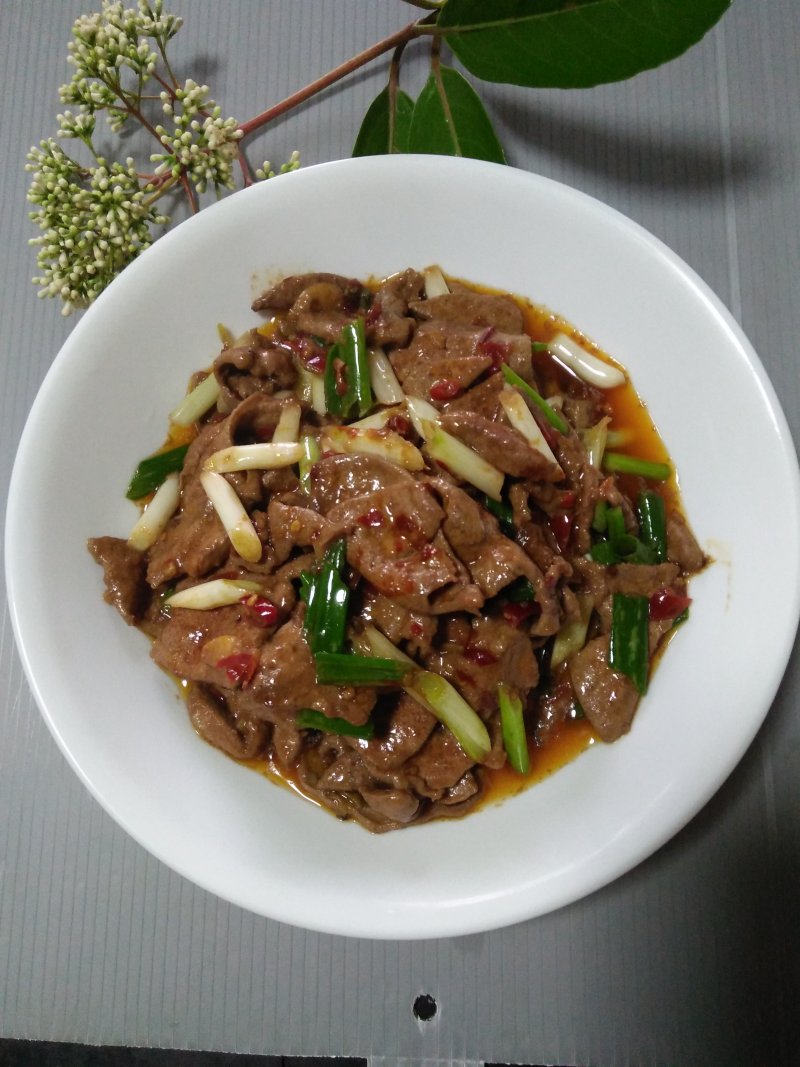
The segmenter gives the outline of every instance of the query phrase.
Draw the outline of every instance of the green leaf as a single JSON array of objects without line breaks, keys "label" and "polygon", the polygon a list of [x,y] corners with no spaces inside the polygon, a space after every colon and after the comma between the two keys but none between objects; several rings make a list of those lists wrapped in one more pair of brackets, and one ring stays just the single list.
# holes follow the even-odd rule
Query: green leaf
[{"label": "green leaf", "polygon": [[480,98],[463,76],[453,69],[445,66],[437,66],[432,72],[415,105],[411,123],[409,150],[413,152],[471,157],[501,163],[507,162],[504,153]]},{"label": "green leaf", "polygon": [[378,95],[368,109],[362,122],[353,150],[353,156],[364,156],[407,152],[412,113],[414,108],[414,102],[408,94],[399,89],[395,95],[393,116],[388,85]]},{"label": "green leaf", "polygon": [[481,79],[535,87],[581,88],[626,79],[646,69],[654,68],[676,57],[700,40],[730,6],[731,0],[491,0],[447,0],[436,23],[450,48],[469,71]]}]

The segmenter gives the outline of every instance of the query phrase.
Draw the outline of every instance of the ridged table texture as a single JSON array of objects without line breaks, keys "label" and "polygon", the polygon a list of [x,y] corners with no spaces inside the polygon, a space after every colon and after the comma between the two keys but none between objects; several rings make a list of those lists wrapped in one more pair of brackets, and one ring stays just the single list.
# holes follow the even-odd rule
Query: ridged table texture
[{"label": "ridged table texture", "polygon": [[[515,1063],[610,1067],[772,1067],[800,1063],[800,658],[796,651],[765,724],[740,765],[704,810],[668,845],[615,884],[554,914],[491,934],[420,942],[361,941],[306,932],[254,916],[216,899],[175,875],[125,835],[88,794],[51,739],[24,678],[5,608],[0,646],[0,1037],[248,1053],[365,1057],[371,1066]],[[624,83],[583,91],[538,91],[483,84],[482,91],[512,165],[566,182],[618,208],[664,240],[720,295],[755,345],[781,400],[795,439],[800,431],[800,297],[800,11],[795,0],[735,0],[728,14],[698,46],[673,63]],[[0,302],[0,467],[6,487],[25,418],[51,361],[75,322],[35,295],[24,163],[29,146],[54,133],[70,26],[92,0],[1,0],[0,55],[5,100],[0,128]],[[410,20],[415,10],[399,0],[177,0],[169,6],[187,21],[173,44],[178,70],[208,83],[224,113],[246,119]],[[386,75],[381,60],[260,134],[249,155],[280,163],[297,147],[305,164],[349,156],[361,117]],[[409,54],[404,75],[412,91],[424,82],[426,62],[421,49]],[[432,996],[437,1010],[426,1022],[412,1008],[421,993]],[[766,552],[772,525],[782,521],[782,501],[763,517]],[[730,433],[747,433],[736,412],[730,412]],[[53,606],[69,626],[68,605]]]}]

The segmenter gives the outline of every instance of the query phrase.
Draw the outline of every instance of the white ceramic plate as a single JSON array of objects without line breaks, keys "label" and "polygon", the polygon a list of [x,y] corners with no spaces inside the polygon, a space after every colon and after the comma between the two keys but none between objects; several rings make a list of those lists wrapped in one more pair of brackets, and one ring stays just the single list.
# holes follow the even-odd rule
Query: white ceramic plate
[{"label": "white ceramic plate", "polygon": [[[50,730],[87,787],[125,830],[165,863],[215,894],[263,915],[321,931],[381,938],[437,937],[487,930],[541,914],[587,894],[633,867],[675,833],[713,794],[743,754],[770,706],[787,661],[798,618],[800,498],[796,457],[782,413],[757,357],[725,309],[684,263],[641,228],[587,196],[531,174],[477,162],[431,157],[381,157],[328,164],[271,180],[225,200],[175,229],[125,271],[78,324],[50,370],[28,420],[14,470],[7,520],[7,580],[16,635],[30,682]],[[674,639],[628,736],[612,746],[597,746],[548,780],[511,800],[468,817],[381,836],[343,823],[226,758],[195,737],[175,687],[149,660],[147,640],[102,601],[101,573],[84,546],[91,535],[127,535],[136,511],[122,496],[133,465],[162,441],[167,413],[182,394],[190,371],[210,363],[218,349],[216,323],[239,330],[259,320],[248,307],[262,283],[281,274],[317,269],[368,277],[435,262],[457,276],[522,294],[561,313],[627,366],[676,462],[689,516],[714,565],[692,583],[692,621]],[[782,522],[762,523],[782,499]]]}]

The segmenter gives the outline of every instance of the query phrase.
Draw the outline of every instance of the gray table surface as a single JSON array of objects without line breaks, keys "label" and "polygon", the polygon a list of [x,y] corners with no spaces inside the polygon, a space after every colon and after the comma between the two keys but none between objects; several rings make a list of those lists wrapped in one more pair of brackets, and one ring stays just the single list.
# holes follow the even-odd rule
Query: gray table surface
[{"label": "gray table surface", "polygon": [[[86,793],[47,733],[22,673],[6,611],[0,636],[0,1036],[280,1054],[359,1055],[374,1065],[501,1062],[696,1067],[800,1063],[800,660],[795,653],[767,721],[739,767],[705,809],[668,845],[617,883],[555,914],[492,934],[417,943],[368,942],[313,934],[255,917],[210,896],[171,872],[129,839]],[[800,11],[796,0],[736,0],[723,21],[698,47],[671,65],[625,83],[578,93],[487,87],[485,93],[512,164],[561,180],[604,200],[650,229],[693,266],[731,308],[760,353],[798,440],[800,408],[797,343],[800,336]],[[90,0],[1,0],[0,68],[3,72],[0,327],[0,469],[6,485],[19,435],[40,382],[72,324],[53,302],[36,301],[23,159],[30,144],[54,132],[69,27]],[[397,0],[176,0],[172,7],[187,18],[175,47],[178,68],[209,84],[226,113],[245,119],[410,19],[414,11]],[[349,155],[360,117],[384,77],[380,63],[265,132],[253,154],[279,161],[298,147],[306,164]],[[435,997],[439,1011],[428,1024],[413,1018],[412,1003],[422,991]],[[421,56],[407,68],[412,90],[425,75]],[[781,521],[780,499],[764,526]]]}]

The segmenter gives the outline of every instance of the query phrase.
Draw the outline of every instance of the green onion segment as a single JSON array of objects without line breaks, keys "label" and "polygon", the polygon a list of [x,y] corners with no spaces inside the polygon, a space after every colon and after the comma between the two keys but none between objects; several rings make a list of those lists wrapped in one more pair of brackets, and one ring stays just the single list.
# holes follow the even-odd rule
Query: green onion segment
[{"label": "green onion segment", "polygon": [[649,666],[649,601],[647,597],[614,593],[612,600],[612,622],[609,647],[609,664],[611,668],[626,675],[633,683],[639,693],[643,695],[647,689]]},{"label": "green onion segment", "polygon": [[305,573],[300,577],[307,608],[304,622],[305,634],[314,657],[322,652],[339,653],[344,645],[349,597],[349,588],[341,575],[346,562],[346,541],[341,537],[328,546],[318,571]]},{"label": "green onion segment", "polygon": [[570,431],[568,425],[562,416],[537,391],[506,364],[502,364],[501,370],[506,381],[520,390],[533,402],[552,426],[562,434],[566,434]]},{"label": "green onion segment", "polygon": [[509,762],[513,769],[521,774],[526,774],[530,768],[530,760],[524,719],[522,702],[518,694],[505,683],[501,682],[498,686],[498,699],[500,711],[503,742]]},{"label": "green onion segment", "polygon": [[646,490],[640,494],[637,503],[637,510],[639,521],[641,539],[653,549],[656,563],[664,563],[667,557],[666,507],[663,498],[656,492],[652,490]]},{"label": "green onion segment", "polygon": [[659,462],[651,461],[617,452],[606,451],[603,457],[602,466],[607,472],[637,475],[655,481],[664,481],[670,477],[671,470],[668,464]]},{"label": "green onion segment", "polygon": [[299,462],[299,479],[302,490],[308,495],[311,491],[311,477],[310,473],[313,466],[321,457],[321,452],[318,443],[314,437],[310,435],[306,435],[301,438],[300,443],[303,451],[303,455]]},{"label": "green onion segment", "polygon": [[328,353],[324,378],[326,408],[329,413],[343,419],[366,416],[373,406],[373,401],[368,354],[365,337],[364,319],[359,318],[355,322],[346,324],[343,328],[339,340]]},{"label": "green onion segment", "polygon": [[386,659],[352,653],[332,652],[316,652],[315,657],[317,680],[322,685],[374,685],[400,682],[407,673],[407,667],[393,659]]},{"label": "green onion segment", "polygon": [[177,447],[157,453],[142,460],[138,465],[132,477],[126,492],[127,499],[138,500],[156,490],[166,478],[168,474],[178,471],[182,469],[189,445],[182,445]]},{"label": "green onion segment", "polygon": [[599,511],[600,501],[596,509],[592,525],[596,530],[599,525],[604,527],[606,538],[595,543],[590,550],[590,558],[595,562],[605,565],[611,565],[619,563],[629,563],[654,564],[659,562],[656,546],[648,541],[644,541],[627,532],[624,516],[620,507],[606,507]]},{"label": "green onion segment", "polygon": [[346,720],[339,717],[328,716],[316,709],[304,708],[297,712],[295,720],[296,725],[302,729],[313,729],[342,736],[349,736],[369,740],[374,737],[374,725],[371,720],[361,725],[355,725]]}]

